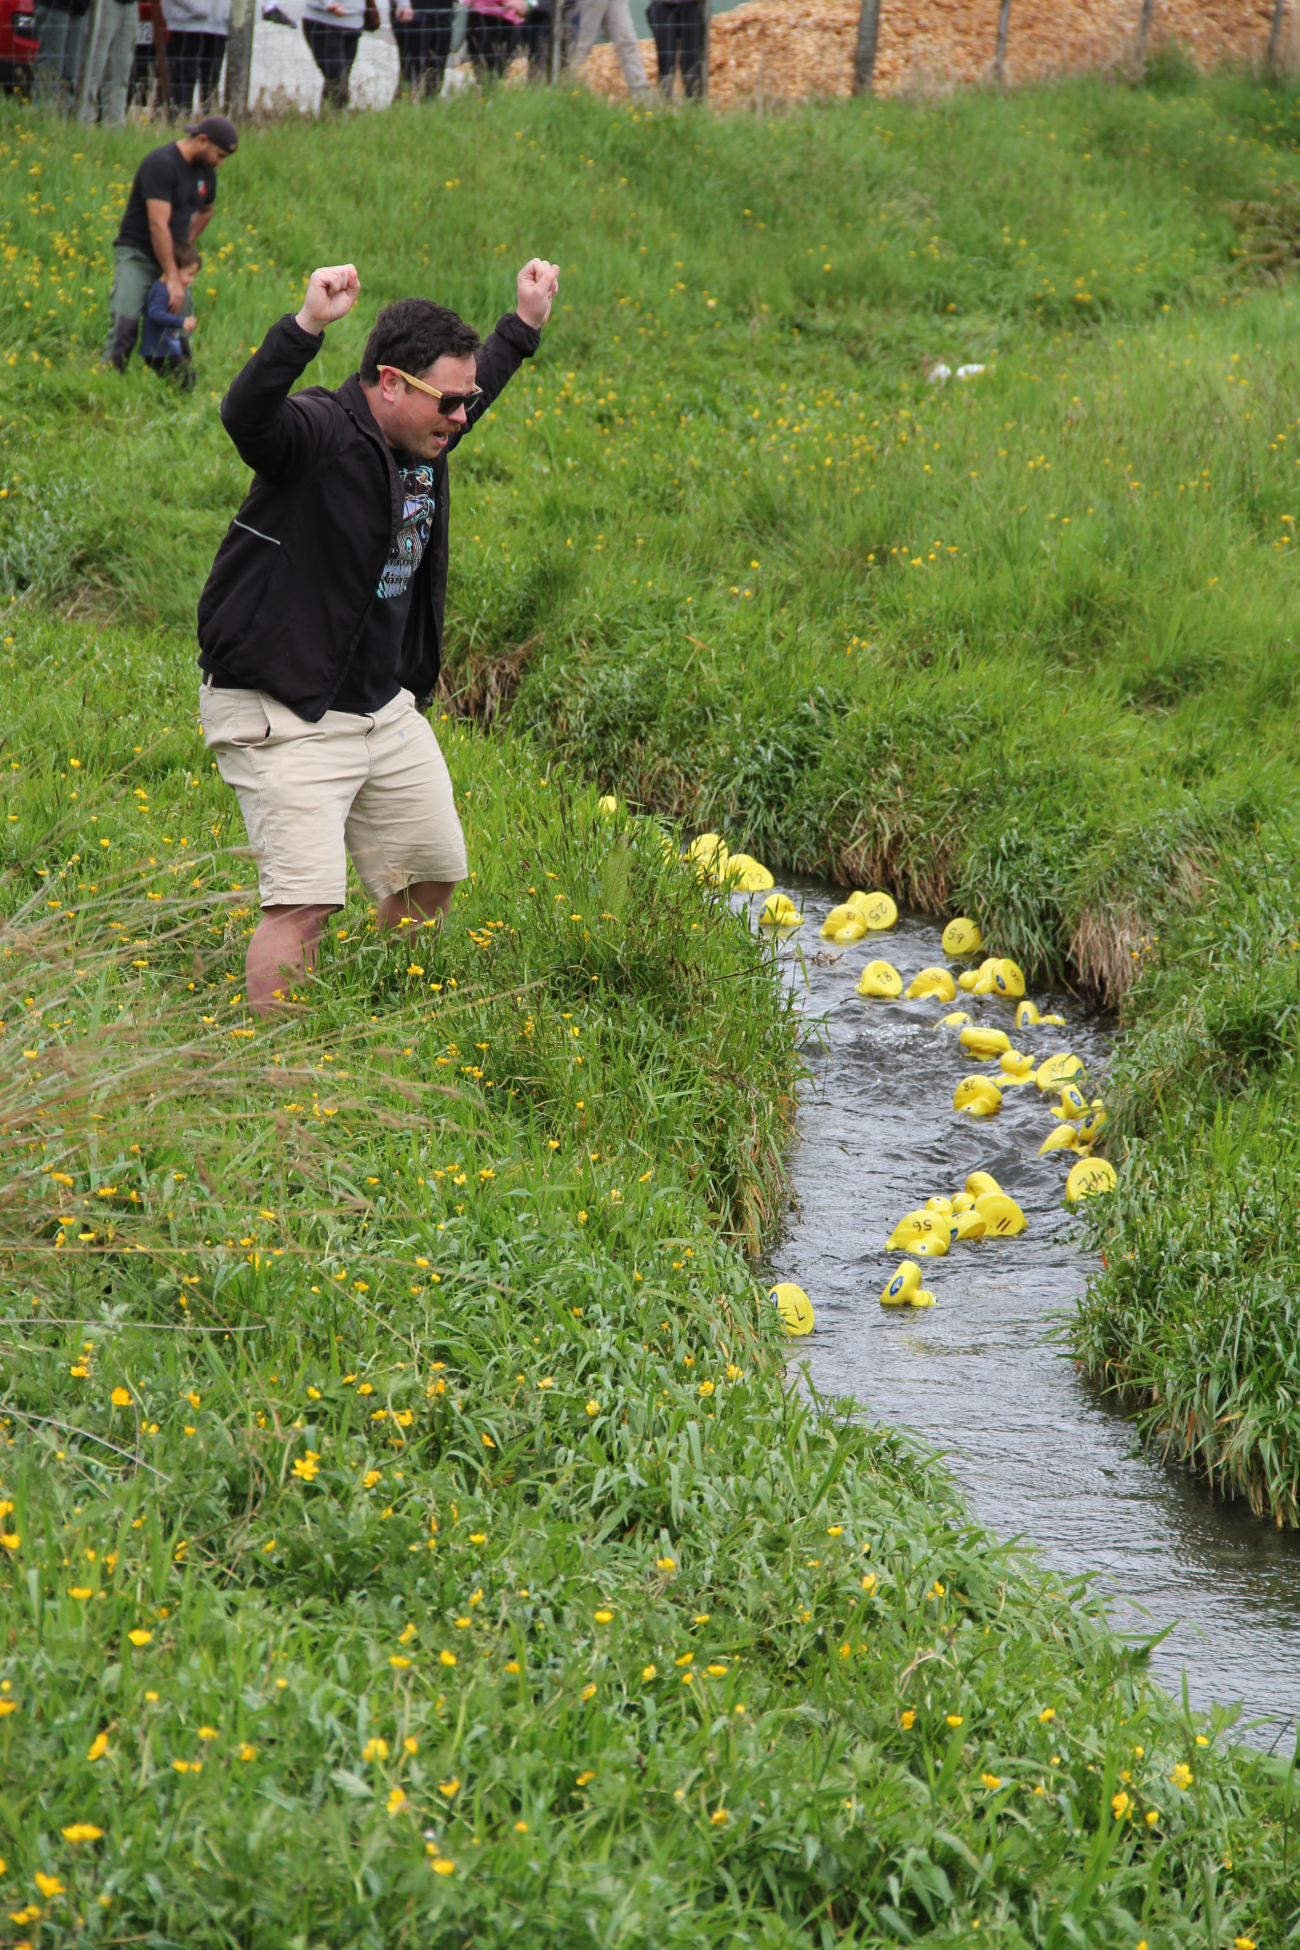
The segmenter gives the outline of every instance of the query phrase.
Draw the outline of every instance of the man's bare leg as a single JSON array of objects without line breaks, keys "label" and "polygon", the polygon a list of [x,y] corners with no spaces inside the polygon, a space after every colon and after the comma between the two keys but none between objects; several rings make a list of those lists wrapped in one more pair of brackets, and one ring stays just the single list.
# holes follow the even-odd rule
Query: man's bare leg
[{"label": "man's bare leg", "polygon": [[261,919],[248,946],[246,961],[247,1005],[260,1016],[266,1016],[278,1006],[288,1001],[293,983],[305,979],[313,969],[324,924],[329,915],[339,911],[336,906],[275,904],[263,907]]},{"label": "man's bare leg", "polygon": [[457,882],[414,882],[403,892],[387,897],[378,904],[378,918],[381,928],[390,930],[400,927],[405,920],[412,927],[426,920],[446,920]]}]

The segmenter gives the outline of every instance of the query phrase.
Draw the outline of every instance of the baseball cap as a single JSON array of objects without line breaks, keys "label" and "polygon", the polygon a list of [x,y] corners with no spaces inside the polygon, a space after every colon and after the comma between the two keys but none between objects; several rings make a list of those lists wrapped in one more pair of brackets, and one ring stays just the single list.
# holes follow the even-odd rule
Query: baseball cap
[{"label": "baseball cap", "polygon": [[229,153],[233,153],[238,145],[238,132],[234,123],[227,117],[220,115],[210,115],[193,125],[186,125],[186,135],[204,137]]}]

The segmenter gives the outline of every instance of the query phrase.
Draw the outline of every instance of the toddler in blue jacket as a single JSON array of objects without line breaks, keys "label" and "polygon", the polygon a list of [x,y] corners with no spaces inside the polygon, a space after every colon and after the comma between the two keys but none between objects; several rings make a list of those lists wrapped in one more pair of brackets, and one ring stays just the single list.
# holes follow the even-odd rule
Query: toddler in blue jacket
[{"label": "toddler in blue jacket", "polygon": [[[159,279],[148,292],[143,318],[141,351],[144,363],[157,373],[169,378],[185,392],[195,385],[195,374],[191,361],[190,338],[197,326],[197,318],[191,314],[182,317],[169,309],[169,296],[165,280]],[[178,276],[188,293],[201,267],[201,256],[190,244],[176,243],[174,253]]]}]

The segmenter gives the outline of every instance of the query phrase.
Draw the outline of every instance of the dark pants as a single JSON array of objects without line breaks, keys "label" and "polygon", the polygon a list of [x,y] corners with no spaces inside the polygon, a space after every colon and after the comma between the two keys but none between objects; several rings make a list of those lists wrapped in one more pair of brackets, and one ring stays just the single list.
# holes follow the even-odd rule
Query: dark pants
[{"label": "dark pants", "polygon": [[399,89],[404,82],[413,98],[438,95],[442,87],[446,64],[451,48],[455,14],[455,7],[416,8],[414,20],[404,23],[393,19],[392,26],[399,53],[400,67]]},{"label": "dark pants", "polygon": [[171,30],[166,43],[170,103],[171,111],[184,117],[191,113],[196,87],[200,104],[204,106],[217,98],[226,48],[226,37],[222,34]]},{"label": "dark pants", "polygon": [[309,19],[303,19],[302,30],[324,82],[323,102],[341,110],[349,105],[350,75],[361,37],[361,29],[347,29],[328,25]]},{"label": "dark pants", "polygon": [[489,76],[504,77],[519,43],[519,29],[513,22],[494,16],[487,16],[471,10],[468,15],[465,48],[481,82]]},{"label": "dark pants", "polygon": [[545,79],[549,73],[552,21],[552,8],[540,6],[529,10],[520,30],[523,44],[527,54],[530,79]]},{"label": "dark pants", "polygon": [[172,355],[156,356],[142,355],[143,363],[156,373],[167,379],[183,392],[192,390],[196,382],[196,375],[188,348],[179,356]]},{"label": "dark pants", "polygon": [[686,95],[699,98],[703,91],[704,13],[703,0],[652,0],[647,10],[649,23],[655,40],[660,90],[671,96],[676,69],[679,63]]}]

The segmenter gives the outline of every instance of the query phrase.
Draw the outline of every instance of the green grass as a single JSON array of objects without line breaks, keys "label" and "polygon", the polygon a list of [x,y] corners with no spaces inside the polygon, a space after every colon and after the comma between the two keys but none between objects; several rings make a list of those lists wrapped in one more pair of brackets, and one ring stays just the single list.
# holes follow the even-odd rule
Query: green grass
[{"label": "green grass", "polygon": [[[814,108],[774,119],[640,116],[545,91],[250,134],[226,172],[200,284],[199,393],[97,371],[113,216],[141,143],[0,112],[0,167],[17,186],[0,221],[0,671],[3,1266],[5,1564],[0,1580],[0,1888],[23,1941],[225,1945],[962,1943],[1173,1947],[1295,1935],[1293,1771],[1254,1759],[1160,1696],[1087,1599],[969,1525],[935,1464],[791,1387],[775,1322],[743,1256],[779,1226],[797,1062],[795,1022],[759,946],[665,851],[654,819],[596,816],[596,785],[791,863],[977,912],[996,944],[1117,998],[1139,974],[1115,1112],[1122,1192],[1093,1209],[1108,1261],[1076,1325],[1081,1358],[1142,1404],[1153,1439],[1292,1519],[1290,1302],[1294,601],[1293,302],[1252,285],[1226,204],[1294,176],[1295,99],[1235,82]],[[533,250],[563,263],[562,307],[536,361],[457,460],[445,737],[475,866],[445,939],[380,940],[359,898],[338,919],[300,1017],[270,1029],[244,1013],[241,959],[255,900],[236,812],[195,733],[191,628],[197,591],[243,482],[214,400],[315,262],[357,258],[365,299],[311,376],[341,381],[379,301],[422,286],[489,325]],[[931,356],[990,369],[936,393],[920,370]],[[490,740],[452,718],[512,707]]]},{"label": "green grass", "polygon": [[[476,867],[446,938],[379,939],[360,899],[332,927],[319,981],[290,1023],[259,1026],[241,1005],[250,891],[230,805],[184,705],[189,660],[166,636],[53,622],[26,622],[5,702],[13,841],[0,932],[0,1103],[9,1169],[0,1207],[5,1286],[0,1655],[4,1901],[30,1942],[249,1945],[490,1941],[553,1945],[963,1942],[1199,1944],[1292,1921],[1290,1770],[1230,1751],[1226,1728],[1168,1703],[1088,1600],[967,1523],[939,1471],[842,1407],[834,1414],[790,1386],[774,1316],[726,1234],[770,1231],[781,1198],[797,1024],[761,945],[640,818],[613,818],[518,742],[442,725]],[[88,703],[85,671],[96,656],[113,672],[115,710]]]}]

